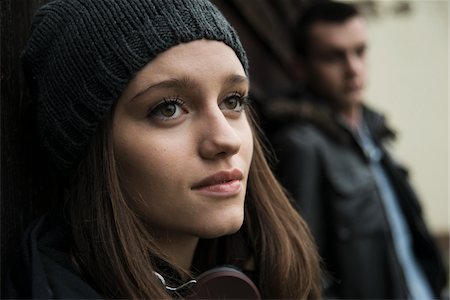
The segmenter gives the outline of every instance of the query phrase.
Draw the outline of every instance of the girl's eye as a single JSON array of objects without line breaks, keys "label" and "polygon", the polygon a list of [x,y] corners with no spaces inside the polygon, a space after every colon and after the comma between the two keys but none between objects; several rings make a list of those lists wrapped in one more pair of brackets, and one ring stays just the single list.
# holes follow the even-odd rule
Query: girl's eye
[{"label": "girl's eye", "polygon": [[219,106],[220,106],[221,109],[229,111],[237,112],[241,112],[248,104],[248,96],[243,96],[237,92],[234,92],[234,93],[226,97]]},{"label": "girl's eye", "polygon": [[240,107],[240,103],[239,100],[234,97],[232,98],[225,99],[224,104],[226,108],[231,110],[235,110]]},{"label": "girl's eye", "polygon": [[172,103],[168,103],[160,106],[162,106],[159,110],[161,115],[169,118],[174,116],[177,110],[177,108],[176,104]]},{"label": "girl's eye", "polygon": [[178,118],[183,112],[183,107],[184,103],[181,99],[177,98],[173,99],[164,99],[164,101],[156,106],[150,110],[149,117],[154,118],[161,120],[169,120]]}]

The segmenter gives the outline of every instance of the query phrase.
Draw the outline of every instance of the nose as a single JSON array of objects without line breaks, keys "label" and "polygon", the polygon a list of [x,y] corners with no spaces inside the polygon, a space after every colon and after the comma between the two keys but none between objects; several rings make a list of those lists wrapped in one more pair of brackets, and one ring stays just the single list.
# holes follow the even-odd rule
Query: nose
[{"label": "nose", "polygon": [[362,58],[361,58],[356,55],[348,55],[345,60],[346,72],[349,77],[353,77],[359,74],[363,64],[364,63]]},{"label": "nose", "polygon": [[206,159],[215,159],[228,157],[238,153],[242,142],[236,128],[233,127],[232,122],[237,120],[228,120],[217,105],[216,107],[206,114],[205,118],[200,126],[201,134],[201,139],[199,145],[199,151],[201,156]]}]

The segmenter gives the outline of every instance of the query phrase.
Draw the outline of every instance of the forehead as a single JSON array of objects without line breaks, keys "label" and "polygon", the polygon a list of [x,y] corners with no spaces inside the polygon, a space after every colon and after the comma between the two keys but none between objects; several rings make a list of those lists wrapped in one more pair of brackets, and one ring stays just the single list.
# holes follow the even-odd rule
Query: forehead
[{"label": "forehead", "polygon": [[365,44],[367,40],[366,26],[364,20],[358,16],[349,19],[341,23],[337,23],[321,21],[315,23],[311,25],[309,33],[310,45],[314,48],[345,48],[358,45]]},{"label": "forehead", "polygon": [[194,83],[198,88],[207,86],[220,88],[221,85],[233,75],[246,76],[243,66],[235,53],[230,47],[220,41],[200,40],[191,42],[179,44],[160,54],[152,61],[136,74],[135,78],[131,81],[125,91],[124,96],[128,96],[138,90],[143,90],[147,87],[163,81],[188,78],[190,82]]}]

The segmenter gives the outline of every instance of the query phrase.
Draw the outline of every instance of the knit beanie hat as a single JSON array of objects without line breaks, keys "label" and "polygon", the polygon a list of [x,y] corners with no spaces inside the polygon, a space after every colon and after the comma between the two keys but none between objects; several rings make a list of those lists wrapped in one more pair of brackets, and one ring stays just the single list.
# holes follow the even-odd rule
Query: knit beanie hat
[{"label": "knit beanie hat", "polygon": [[178,44],[203,39],[222,41],[233,49],[248,75],[248,62],[243,48],[235,31],[215,6],[207,0],[54,0],[40,8],[34,16],[31,34],[23,56],[24,69],[36,107],[38,131],[44,148],[49,154],[56,168],[64,173],[74,167],[83,156],[89,142],[101,120],[108,114],[126,86],[136,73],[160,53]]}]

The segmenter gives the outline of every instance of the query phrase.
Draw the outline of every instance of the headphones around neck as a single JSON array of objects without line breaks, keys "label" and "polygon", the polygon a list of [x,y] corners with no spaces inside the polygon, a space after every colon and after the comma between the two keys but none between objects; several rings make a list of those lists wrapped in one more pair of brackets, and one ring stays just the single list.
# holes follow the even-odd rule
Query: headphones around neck
[{"label": "headphones around neck", "polygon": [[190,280],[183,284],[177,287],[171,287],[166,285],[166,281],[161,274],[154,272],[169,292],[177,292],[188,288],[190,292],[188,294],[186,298],[189,299],[261,299],[261,297],[258,289],[251,279],[244,273],[232,267],[223,266],[221,267],[216,267],[201,274],[194,280]]}]

